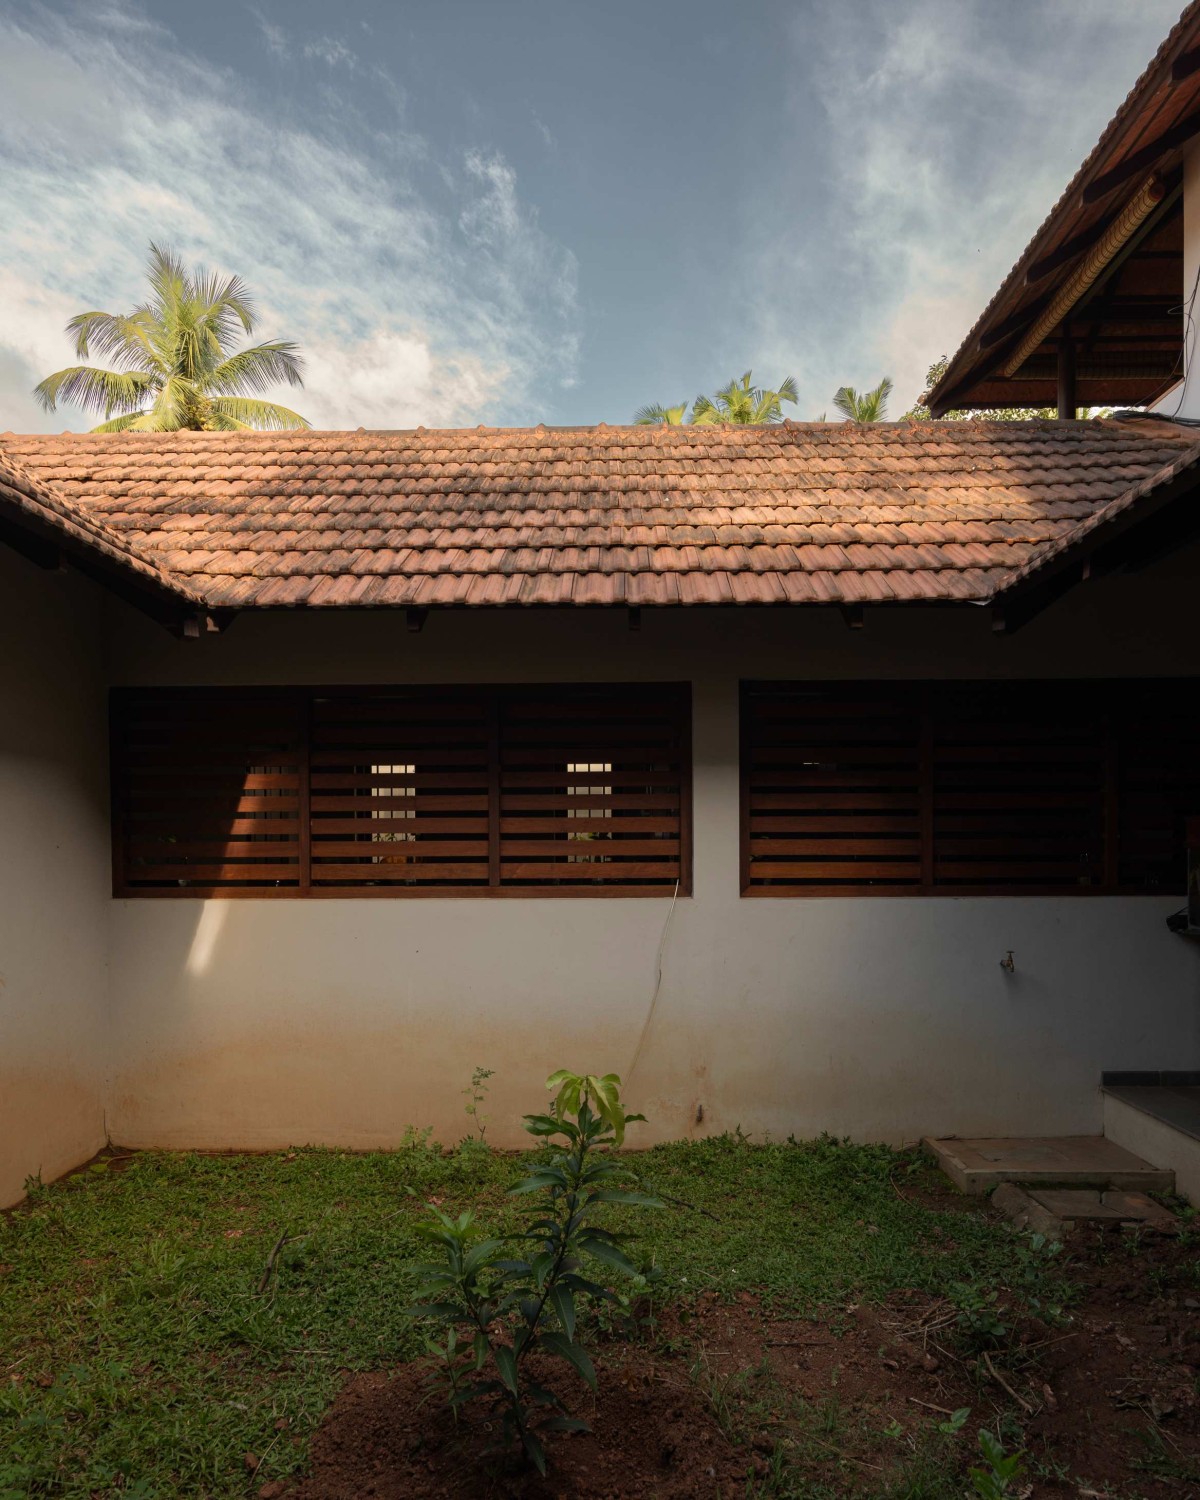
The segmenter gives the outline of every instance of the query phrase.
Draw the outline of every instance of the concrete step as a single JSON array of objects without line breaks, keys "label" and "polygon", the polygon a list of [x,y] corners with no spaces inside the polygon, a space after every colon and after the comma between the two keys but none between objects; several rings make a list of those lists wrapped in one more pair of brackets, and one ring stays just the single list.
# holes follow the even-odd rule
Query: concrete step
[{"label": "concrete step", "polygon": [[949,1178],[966,1194],[983,1195],[1005,1182],[1050,1187],[1112,1189],[1125,1191],[1170,1193],[1174,1191],[1174,1173],[1168,1169],[1160,1169],[1104,1136],[1041,1138],[927,1138],[923,1143]]},{"label": "concrete step", "polygon": [[1019,1229],[1026,1228],[1060,1240],[1081,1222],[1111,1224],[1169,1234],[1177,1233],[1181,1227],[1180,1218],[1144,1193],[1118,1190],[1104,1190],[1074,1187],[1066,1188],[1023,1187],[1007,1181],[997,1187],[992,1197],[992,1205],[1006,1214]]}]

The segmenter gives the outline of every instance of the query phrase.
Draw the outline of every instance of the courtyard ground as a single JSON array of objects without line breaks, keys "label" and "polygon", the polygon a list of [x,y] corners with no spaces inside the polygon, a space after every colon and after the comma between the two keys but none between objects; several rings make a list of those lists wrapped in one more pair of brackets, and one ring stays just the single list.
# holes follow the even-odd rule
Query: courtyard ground
[{"label": "courtyard ground", "polygon": [[445,1153],[415,1138],[411,1147],[367,1156],[303,1148],[264,1155],[110,1153],[58,1185],[34,1185],[25,1205],[0,1220],[0,1500],[261,1496],[337,1500],[342,1496],[787,1497],[958,1497],[1001,1482],[981,1453],[980,1428],[1024,1471],[995,1495],[1182,1496],[1200,1494],[1200,1237],[1188,1216],[1176,1237],[1110,1228],[1077,1233],[1063,1248],[1014,1230],[983,1201],[959,1197],[919,1155],[825,1141],[761,1145],[728,1137],[655,1148],[632,1159],[647,1186],[671,1200],[665,1209],[613,1211],[663,1277],[622,1316],[598,1319],[588,1331],[600,1375],[597,1398],[580,1383],[575,1409],[594,1430],[556,1441],[547,1482],[504,1467],[482,1409],[469,1408],[456,1428],[420,1354],[421,1333],[404,1315],[419,1249],[413,1227],[430,1199],[511,1230],[527,1205],[505,1196],[518,1162],[471,1142]]}]

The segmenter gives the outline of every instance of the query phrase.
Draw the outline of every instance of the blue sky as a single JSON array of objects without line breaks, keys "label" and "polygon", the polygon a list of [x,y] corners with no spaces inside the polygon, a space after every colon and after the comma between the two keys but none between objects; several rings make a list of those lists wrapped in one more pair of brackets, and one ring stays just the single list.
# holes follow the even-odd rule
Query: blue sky
[{"label": "blue sky", "polygon": [[801,389],[796,417],[820,416],[838,384],[896,380],[895,415],[918,395],[928,363],[957,345],[1177,16],[1181,0],[784,0],[546,3],[541,0],[338,0],[210,0],[203,7],[172,0],[40,4],[0,0],[0,431],[90,426],[81,412],[41,413],[29,393],[37,378],[71,361],[65,318],[88,306],[122,310],[139,299],[146,242],[159,238],[195,261],[242,274],[259,297],[265,333],[297,338],[307,354],[306,389],[285,398],[321,427],[623,422],[645,401],[680,402],[750,367],[765,384],[792,373]]}]

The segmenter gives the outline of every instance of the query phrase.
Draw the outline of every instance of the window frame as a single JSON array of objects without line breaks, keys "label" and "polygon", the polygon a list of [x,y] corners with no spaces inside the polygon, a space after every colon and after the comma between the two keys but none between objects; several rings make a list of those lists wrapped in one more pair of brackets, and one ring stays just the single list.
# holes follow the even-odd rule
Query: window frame
[{"label": "window frame", "polygon": [[[741,896],[748,899],[784,899],[990,898],[1142,896],[1181,900],[1186,896],[1186,865],[1181,861],[1176,885],[1168,886],[1122,881],[1122,830],[1132,791],[1125,796],[1124,768],[1119,762],[1120,736],[1127,731],[1121,717],[1123,708],[1157,689],[1191,695],[1200,704],[1200,677],[1097,678],[1008,678],[988,679],[743,679],[739,684],[738,704],[739,782],[739,884]],[[913,713],[921,723],[918,762],[918,857],[921,878],[906,884],[835,883],[787,884],[754,883],[752,865],[752,774],[754,767],[750,705],[753,695],[801,690],[851,696],[878,693],[882,701],[907,693],[913,697]],[[934,745],[931,740],[937,694],[948,698],[953,692],[1022,689],[1093,696],[1096,722],[1100,725],[1095,757],[1103,772],[1096,805],[1102,820],[1101,878],[1093,883],[962,883],[931,879],[936,865]],[[1192,717],[1200,725],[1200,705]]]},{"label": "window frame", "polygon": [[[110,779],[112,894],[117,899],[449,899],[669,899],[692,895],[693,853],[693,726],[691,682],[518,682],[471,684],[413,683],[387,684],[177,686],[113,687],[109,694]],[[313,703],[321,698],[381,698],[400,694],[426,699],[484,701],[489,704],[490,726],[487,754],[487,884],[314,885],[314,816],[310,804],[312,795]],[[627,694],[632,704],[673,705],[678,752],[677,881],[637,884],[606,883],[601,879],[548,884],[503,884],[501,874],[504,840],[501,832],[504,762],[499,725],[502,700],[530,694],[563,694],[564,700]],[[268,701],[291,706],[302,729],[297,817],[299,852],[295,885],[149,885],[136,883],[127,870],[126,768],[123,738],[128,707],[148,699],[163,703],[188,701],[217,710],[222,706]],[[399,746],[386,749],[391,763],[400,763]]]}]

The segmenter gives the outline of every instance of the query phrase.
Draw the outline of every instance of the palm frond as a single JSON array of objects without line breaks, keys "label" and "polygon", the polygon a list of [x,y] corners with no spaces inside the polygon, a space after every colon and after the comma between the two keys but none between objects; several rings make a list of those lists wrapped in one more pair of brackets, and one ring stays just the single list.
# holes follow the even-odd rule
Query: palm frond
[{"label": "palm frond", "polygon": [[181,258],[168,247],[151,242],[147,271],[147,277],[158,304],[155,312],[162,313],[185,300],[189,291],[187,274]]},{"label": "palm frond", "polygon": [[693,404],[692,422],[701,425],[728,424],[760,425],[778,423],[782,417],[782,401],[798,402],[797,386],[792,376],[785,379],[777,391],[752,386],[752,370],[746,370],[740,378],[732,379],[712,397],[699,396]]},{"label": "palm frond", "polygon": [[258,430],[278,430],[307,429],[312,425],[299,414],[279,404],[237,396],[214,396],[211,402],[214,420],[230,420]]},{"label": "palm frond", "polygon": [[58,401],[70,401],[92,410],[102,411],[107,419],[115,413],[124,414],[138,410],[154,387],[153,378],[141,372],[103,370],[92,366],[72,366],[54,373],[38,384],[34,392],[36,398],[46,411],[55,411]]},{"label": "palm frond", "polygon": [[75,353],[82,359],[90,358],[92,354],[116,364],[118,368],[152,371],[162,366],[154,350],[151,337],[153,329],[143,314],[116,315],[101,311],[90,311],[73,316],[66,325],[67,333],[75,335]]},{"label": "palm frond", "polygon": [[239,351],[227,358],[203,378],[204,389],[214,394],[238,395],[248,392],[262,392],[277,384],[285,382],[294,386],[302,386],[302,364],[297,345],[288,341],[272,341]]},{"label": "palm frond", "polygon": [[144,413],[130,413],[117,417],[93,427],[90,432],[94,434],[112,434],[134,429],[145,414]]},{"label": "palm frond", "polygon": [[253,299],[244,281],[236,275],[230,275],[222,280],[214,273],[197,272],[192,282],[197,302],[207,310],[206,316],[232,332],[232,321],[236,320],[246,333],[252,333],[257,316]]},{"label": "palm frond", "polygon": [[678,406],[667,407],[657,404],[646,405],[638,409],[633,419],[635,425],[680,425],[684,423],[687,406],[686,401]]},{"label": "palm frond", "polygon": [[836,409],[848,420],[855,421],[859,420],[858,413],[858,395],[854,388],[849,386],[843,386],[838,389],[833,398],[833,403]]},{"label": "palm frond", "polygon": [[864,424],[886,420],[888,398],[892,389],[891,377],[883,377],[877,386],[871,390],[860,393],[850,386],[841,386],[834,397],[834,405],[848,420]]},{"label": "palm frond", "polygon": [[893,388],[893,383],[890,377],[885,376],[870,394],[873,400],[875,408],[875,414],[872,420],[881,421],[886,420],[887,412],[887,402]]}]

